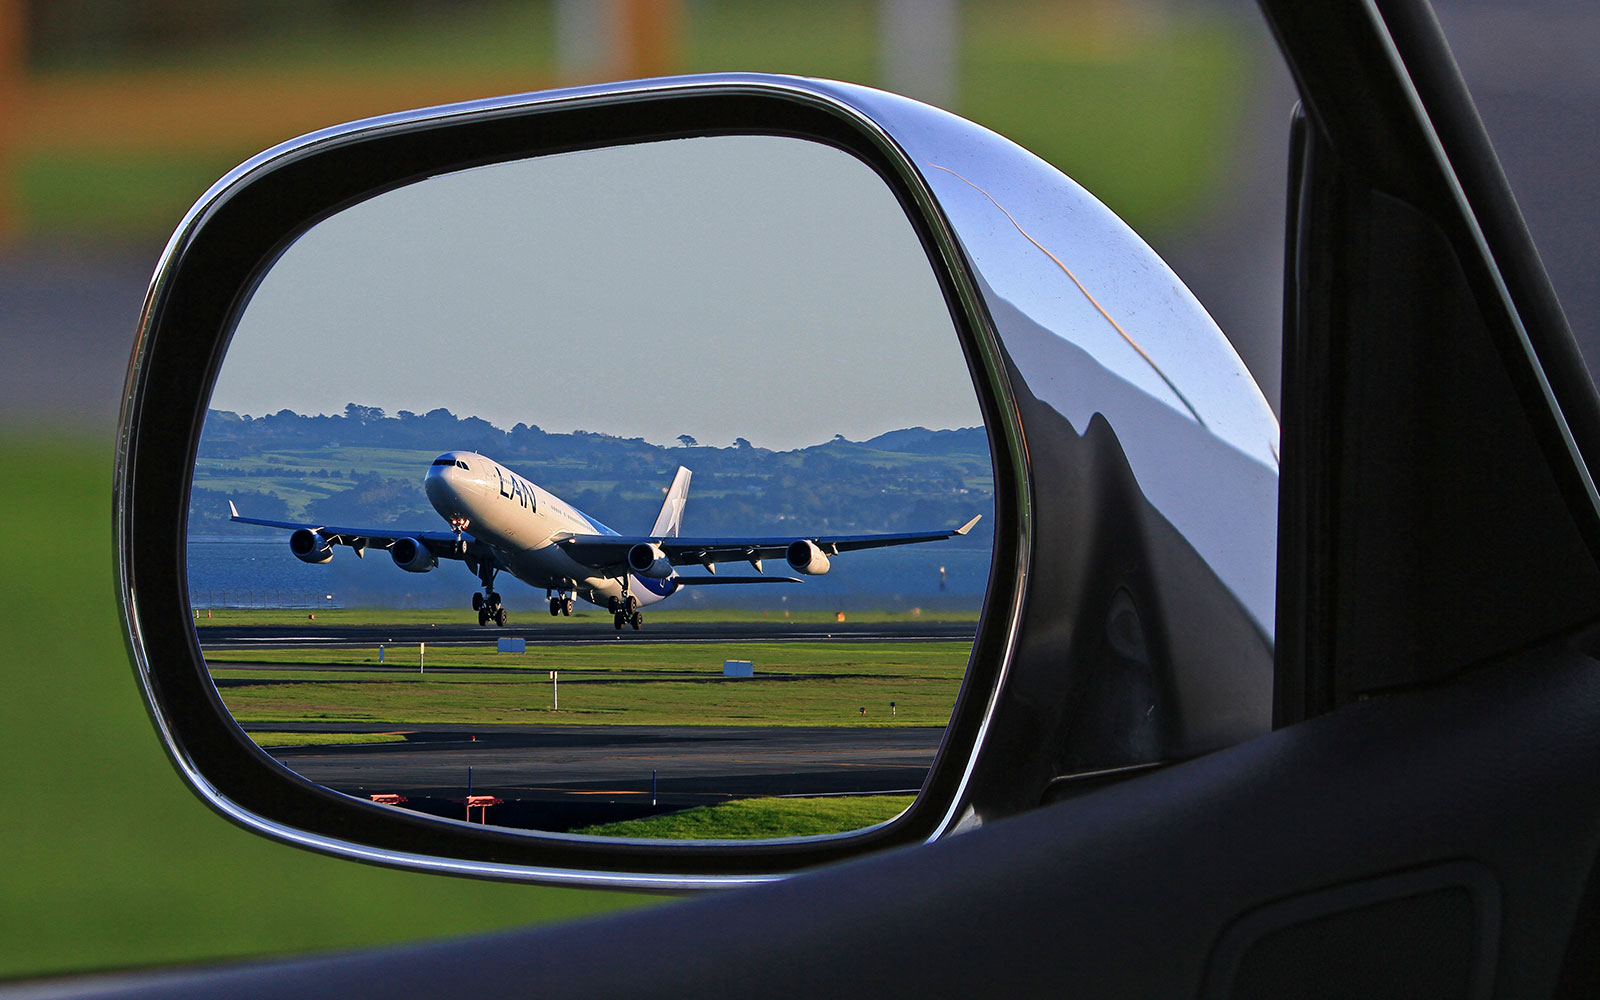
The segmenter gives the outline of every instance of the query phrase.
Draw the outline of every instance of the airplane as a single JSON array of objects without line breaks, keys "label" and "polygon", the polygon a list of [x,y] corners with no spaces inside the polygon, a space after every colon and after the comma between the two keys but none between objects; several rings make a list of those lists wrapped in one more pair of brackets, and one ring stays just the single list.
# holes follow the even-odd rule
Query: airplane
[{"label": "airplane", "polygon": [[[295,557],[311,565],[329,562],[335,545],[348,545],[361,558],[368,547],[386,549],[400,569],[417,573],[433,570],[441,559],[462,560],[483,586],[470,601],[481,625],[506,625],[507,613],[493,583],[502,570],[533,587],[546,590],[551,616],[572,615],[576,597],[611,612],[615,630],[642,628],[641,608],[661,602],[688,586],[802,582],[795,576],[716,576],[716,562],[747,561],[761,575],[764,560],[782,557],[796,574],[820,575],[829,571],[832,558],[847,551],[941,540],[966,535],[982,516],[978,515],[960,527],[938,531],[822,536],[684,538],[679,534],[692,473],[679,466],[654,524],[646,535],[622,535],[491,459],[470,451],[449,451],[432,461],[424,481],[425,494],[449,527],[448,531],[395,531],[275,521],[243,517],[230,499],[231,522],[290,530],[289,547]],[[709,575],[680,576],[676,566],[702,565]]]}]

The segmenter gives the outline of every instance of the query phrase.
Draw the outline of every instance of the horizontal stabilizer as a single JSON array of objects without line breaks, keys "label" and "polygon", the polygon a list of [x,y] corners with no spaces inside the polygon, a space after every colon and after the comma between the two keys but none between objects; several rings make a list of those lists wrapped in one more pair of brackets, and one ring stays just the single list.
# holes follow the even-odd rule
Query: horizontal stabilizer
[{"label": "horizontal stabilizer", "polygon": [[763,576],[723,577],[677,576],[674,581],[681,585],[714,585],[737,584],[773,583],[798,583],[803,582],[797,577],[780,577],[761,575]]}]

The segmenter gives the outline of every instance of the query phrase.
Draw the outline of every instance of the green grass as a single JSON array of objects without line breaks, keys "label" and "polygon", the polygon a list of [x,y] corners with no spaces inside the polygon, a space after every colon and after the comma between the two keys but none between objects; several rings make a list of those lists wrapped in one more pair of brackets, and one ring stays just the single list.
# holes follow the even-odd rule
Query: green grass
[{"label": "green grass", "polygon": [[1247,98],[1250,67],[1239,43],[1224,22],[1168,15],[1158,24],[1087,19],[1074,6],[1051,4],[1027,7],[1033,12],[1013,21],[981,15],[979,5],[967,7],[968,40],[960,112],[1025,147],[1070,175],[1140,232],[1164,229],[1196,211],[1229,162],[1238,110]]},{"label": "green grass", "polygon": [[[1152,16],[1123,12],[1109,4],[1079,5],[1011,0],[980,0],[964,4],[956,112],[1009,138],[1071,175],[1137,229],[1159,229],[1195,212],[1227,163],[1238,106],[1247,93],[1249,68],[1242,45],[1224,22],[1173,12]],[[803,5],[744,2],[705,3],[687,55],[687,69],[786,72],[879,85],[875,5],[838,0]]]},{"label": "green grass", "polygon": [[[681,644],[624,643],[585,647],[530,647],[527,654],[501,654],[475,647],[440,647],[426,654],[427,665],[476,668],[474,673],[384,673],[354,670],[292,670],[252,668],[249,663],[370,665],[376,663],[376,651],[352,650],[245,651],[212,654],[208,659],[226,705],[243,725],[293,722],[413,724],[564,724],[822,726],[943,726],[947,723],[965,672],[971,642],[885,643]],[[727,679],[720,676],[724,659],[750,659],[757,665],[754,679]],[[403,646],[385,665],[415,666],[417,649]],[[560,670],[560,710],[554,712],[550,669]]]},{"label": "green grass", "polygon": [[18,157],[13,182],[16,198],[23,204],[30,230],[41,233],[64,232],[120,240],[153,236],[173,229],[183,214],[220,176],[241,158],[230,153],[209,155],[190,152],[153,153],[137,152],[83,154],[76,152],[44,149],[26,151]]},{"label": "green grass", "polygon": [[[424,469],[436,454],[431,450],[338,446],[306,450],[284,449],[263,454],[224,458],[201,458],[197,463],[197,474],[203,474],[204,485],[213,489],[263,489],[266,483],[277,487],[280,481],[298,484],[326,485],[331,492],[346,488],[352,483],[347,476],[352,471],[408,481],[420,482],[419,469]],[[337,477],[326,480],[309,480],[308,473],[325,470]],[[274,473],[276,477],[261,478],[261,473]]]},{"label": "green grass", "polygon": [[[51,539],[49,559],[18,545],[0,551],[0,629],[6,694],[0,700],[0,899],[0,979],[63,971],[185,962],[347,948],[475,932],[584,915],[649,902],[647,896],[484,882],[386,870],[305,852],[246,833],[209,810],[184,787],[163,751],[140,698],[119,627],[112,582],[109,440],[0,436],[0,464],[20,469],[36,454],[51,454],[51,477],[11,476],[0,496],[0,516]],[[70,610],[61,605],[63,585],[75,595]]]},{"label": "green grass", "polygon": [[915,796],[848,796],[817,798],[761,798],[741,800],[630,821],[598,825],[573,831],[582,834],[618,837],[667,839],[736,840],[821,835],[853,831],[891,819],[910,806]]},{"label": "green grass", "polygon": [[399,733],[307,733],[256,731],[248,734],[257,745],[263,747],[283,747],[398,743],[404,742],[406,737]]}]

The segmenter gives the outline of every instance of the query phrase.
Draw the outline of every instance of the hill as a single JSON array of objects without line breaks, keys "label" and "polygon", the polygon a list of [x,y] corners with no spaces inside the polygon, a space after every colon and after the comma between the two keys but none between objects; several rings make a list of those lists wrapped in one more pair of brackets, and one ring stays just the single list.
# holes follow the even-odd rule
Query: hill
[{"label": "hill", "polygon": [[447,410],[389,415],[379,409],[351,403],[338,415],[305,415],[286,410],[257,419],[221,410],[208,411],[197,463],[189,514],[191,535],[225,534],[230,498],[249,516],[381,527],[404,524],[433,527],[438,519],[420,485],[429,462],[444,450],[464,449],[482,452],[623,532],[652,522],[663,490],[680,463],[695,471],[686,531],[696,534],[783,533],[801,524],[809,534],[909,530],[961,523],[979,512],[987,517],[971,542],[988,546],[994,484],[986,435],[982,427],[947,430],[904,428],[858,442],[840,437],[805,448],[779,452],[757,447],[742,439],[727,447],[702,446],[685,436],[676,447],[588,432],[552,433],[521,423],[506,431],[474,416],[459,417]]}]

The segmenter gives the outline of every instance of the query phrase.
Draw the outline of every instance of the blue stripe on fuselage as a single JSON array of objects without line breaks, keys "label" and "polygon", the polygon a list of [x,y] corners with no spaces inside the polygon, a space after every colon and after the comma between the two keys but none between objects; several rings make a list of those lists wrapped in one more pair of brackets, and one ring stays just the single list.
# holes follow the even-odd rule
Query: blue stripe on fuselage
[{"label": "blue stripe on fuselage", "polygon": [[659,597],[664,598],[674,593],[679,586],[678,582],[673,578],[659,579],[647,577],[635,576],[630,577],[633,582]]}]

